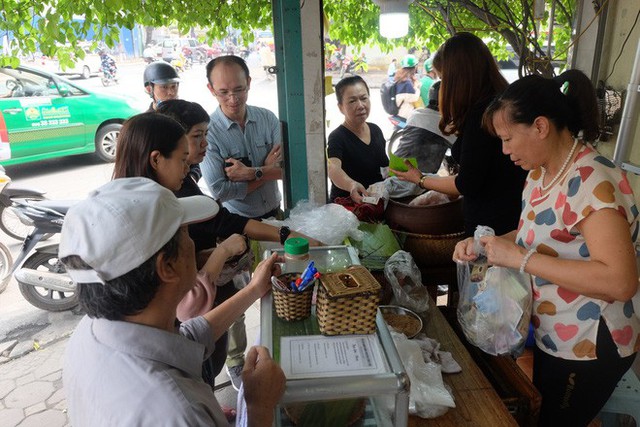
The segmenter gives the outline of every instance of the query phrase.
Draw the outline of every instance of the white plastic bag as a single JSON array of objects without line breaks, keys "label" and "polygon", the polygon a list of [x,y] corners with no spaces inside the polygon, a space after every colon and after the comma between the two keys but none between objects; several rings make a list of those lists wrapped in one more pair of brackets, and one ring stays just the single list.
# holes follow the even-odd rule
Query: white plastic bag
[{"label": "white plastic bag", "polygon": [[442,415],[447,412],[449,408],[455,408],[455,403],[452,395],[444,384],[440,365],[433,362],[425,362],[421,349],[417,342],[410,340],[403,334],[391,331],[391,334],[406,371],[409,376],[411,383],[409,407],[409,413],[424,418],[434,418]]},{"label": "white plastic bag", "polygon": [[417,313],[423,313],[427,311],[429,298],[427,288],[422,284],[421,277],[421,273],[414,261],[412,257],[408,252],[400,250],[395,253],[386,261],[384,269],[385,278],[391,286],[394,295],[391,301],[392,304],[398,305],[414,311]]},{"label": "white plastic bag", "polygon": [[364,238],[364,233],[358,229],[360,222],[354,214],[340,205],[331,203],[320,206],[317,206],[308,201],[301,201],[290,212],[290,217],[283,221],[279,221],[274,219],[263,220],[263,222],[279,227],[285,225],[296,231],[318,240],[327,245],[341,245],[346,237],[359,241]]},{"label": "white plastic bag", "polygon": [[[521,354],[528,335],[532,304],[531,276],[513,269],[488,265],[485,255],[480,255],[474,262],[458,263],[459,300],[457,310],[457,317],[464,334],[471,343],[491,355],[511,354],[516,355]],[[479,234],[487,235],[486,230],[479,233],[477,229],[475,238],[478,245],[477,253],[484,253],[478,239]]]}]

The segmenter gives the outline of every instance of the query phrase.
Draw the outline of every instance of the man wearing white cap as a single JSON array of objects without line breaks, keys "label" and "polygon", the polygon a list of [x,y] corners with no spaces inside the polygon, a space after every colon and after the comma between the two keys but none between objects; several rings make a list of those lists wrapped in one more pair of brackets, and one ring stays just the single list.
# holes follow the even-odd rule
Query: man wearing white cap
[{"label": "man wearing white cap", "polygon": [[[269,279],[272,274],[278,274],[275,256],[259,264],[249,284],[231,299],[206,314],[176,326],[176,306],[193,285],[197,276],[194,245],[188,234],[186,224],[205,220],[215,215],[218,208],[215,201],[203,195],[177,199],[171,191],[146,178],[126,178],[112,181],[91,193],[88,198],[69,209],[63,226],[59,254],[76,286],[80,302],[87,315],[80,322],[69,342],[66,351],[63,378],[71,422],[75,426],[126,426],[141,425],[228,426],[227,421],[211,389],[201,378],[202,362],[212,353],[216,339],[258,298],[270,289]],[[274,408],[284,390],[284,375],[265,347],[253,347],[247,356],[243,376],[249,426],[271,425]]]}]

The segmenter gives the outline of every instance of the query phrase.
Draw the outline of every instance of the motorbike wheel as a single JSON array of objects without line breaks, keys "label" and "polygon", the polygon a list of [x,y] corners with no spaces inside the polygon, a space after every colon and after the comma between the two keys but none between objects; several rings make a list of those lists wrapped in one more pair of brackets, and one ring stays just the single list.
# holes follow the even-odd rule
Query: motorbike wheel
[{"label": "motorbike wheel", "polygon": [[109,86],[110,82],[110,79],[107,77],[103,76],[102,78],[101,76],[101,82],[104,87],[105,87]]},{"label": "motorbike wheel", "polygon": [[8,248],[4,244],[0,243],[0,293],[2,293],[6,288],[9,282],[10,278],[9,272],[12,266],[13,262],[11,254]]},{"label": "motorbike wheel", "polygon": [[[38,308],[49,311],[55,312],[71,310],[79,304],[77,292],[68,292],[56,291],[34,286],[18,281],[19,289],[23,296],[29,303]],[[25,260],[23,267],[43,271],[47,271],[55,273],[66,273],[65,267],[59,260],[56,254],[40,252],[36,252]]]},{"label": "motorbike wheel", "polygon": [[401,129],[397,129],[395,130],[394,130],[386,146],[387,155],[389,158],[391,154],[393,154],[398,147],[401,138],[403,133]]},{"label": "motorbike wheel", "polygon": [[[16,240],[23,241],[33,228],[22,223],[18,217],[12,209],[3,205],[0,209],[0,229],[6,234]],[[46,199],[43,197],[29,197],[30,200],[41,200]],[[43,237],[43,240],[50,238],[53,234],[48,234]]]}]

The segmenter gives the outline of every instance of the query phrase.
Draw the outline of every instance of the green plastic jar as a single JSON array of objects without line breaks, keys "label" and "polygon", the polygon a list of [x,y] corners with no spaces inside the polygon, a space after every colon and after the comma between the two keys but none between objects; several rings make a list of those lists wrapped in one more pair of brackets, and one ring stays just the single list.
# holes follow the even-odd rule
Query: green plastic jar
[{"label": "green plastic jar", "polygon": [[286,272],[303,272],[309,262],[309,243],[307,239],[300,237],[293,237],[287,239],[284,244],[284,250],[285,266]]}]

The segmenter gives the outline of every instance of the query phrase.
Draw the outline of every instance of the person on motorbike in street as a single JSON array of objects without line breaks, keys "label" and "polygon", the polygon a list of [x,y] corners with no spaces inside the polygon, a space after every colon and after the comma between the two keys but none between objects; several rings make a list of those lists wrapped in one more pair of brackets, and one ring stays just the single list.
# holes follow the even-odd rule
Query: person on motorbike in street
[{"label": "person on motorbike in street", "polygon": [[178,98],[179,85],[180,79],[178,74],[175,68],[166,62],[162,61],[150,63],[144,70],[143,79],[145,90],[152,100],[148,111],[155,111],[158,104],[166,100]]},{"label": "person on motorbike in street", "polygon": [[149,64],[155,61],[156,57],[155,53],[151,44],[147,44],[147,45],[143,51],[143,57],[146,63]]},{"label": "person on motorbike in street", "polygon": [[[398,116],[407,119],[416,106],[415,104],[421,101],[420,96],[420,82],[416,75],[417,58],[413,55],[406,55],[401,62],[401,68],[396,71],[394,78],[396,85],[396,103],[399,108]],[[422,107],[422,104],[417,105]]]},{"label": "person on motorbike in street", "polygon": [[424,68],[425,74],[421,79],[420,96],[425,106],[428,106],[430,101],[429,92],[431,87],[438,79],[437,71],[433,66],[433,56],[424,61]]},{"label": "person on motorbike in street", "polygon": [[105,75],[109,74],[112,79],[117,80],[116,76],[117,72],[117,65],[115,59],[110,55],[108,53],[104,48],[98,51],[101,62],[101,67]]}]

